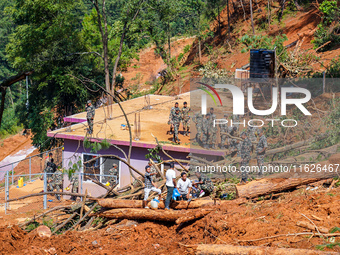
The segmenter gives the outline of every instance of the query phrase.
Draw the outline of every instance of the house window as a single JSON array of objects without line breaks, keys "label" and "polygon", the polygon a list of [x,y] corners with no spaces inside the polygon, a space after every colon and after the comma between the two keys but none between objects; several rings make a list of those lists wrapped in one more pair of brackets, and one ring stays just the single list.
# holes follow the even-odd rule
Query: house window
[{"label": "house window", "polygon": [[[91,180],[95,180],[100,181],[101,167],[100,160],[101,162],[100,158],[97,158],[97,159],[85,164],[84,165],[84,171],[83,169],[84,177],[84,181]],[[86,162],[97,157],[99,155],[91,154],[83,154],[83,162]]]},{"label": "house window", "polygon": [[[117,173],[113,178],[119,183],[120,168],[121,166],[120,161],[116,159],[108,157],[100,157],[102,158],[97,158],[97,159],[85,164],[84,167],[83,174],[84,172],[84,181],[91,180],[95,180],[100,182],[104,184],[107,183],[110,177],[107,175],[110,175],[109,172],[110,169],[113,168],[113,164],[117,164]],[[83,162],[86,162],[99,156],[95,154],[83,154]]]}]

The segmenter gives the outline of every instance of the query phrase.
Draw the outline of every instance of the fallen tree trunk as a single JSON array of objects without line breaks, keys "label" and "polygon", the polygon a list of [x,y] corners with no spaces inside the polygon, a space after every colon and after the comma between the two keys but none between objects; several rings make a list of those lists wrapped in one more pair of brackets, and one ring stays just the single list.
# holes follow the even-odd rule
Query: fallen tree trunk
[{"label": "fallen tree trunk", "polygon": [[[323,170],[318,172],[314,169],[313,173],[310,170],[310,165],[308,165],[308,169],[304,166],[301,168],[294,168],[289,172],[284,172],[268,176],[266,179],[262,179],[258,181],[253,181],[245,185],[237,187],[240,198],[255,198],[260,196],[267,195],[274,193],[277,193],[292,189],[302,185],[313,183],[322,180],[338,177],[338,171],[335,171],[336,166],[333,165],[334,168],[332,172]],[[330,168],[330,161],[319,162],[318,164],[321,170],[323,167]]]},{"label": "fallen tree trunk", "polygon": [[328,252],[313,250],[302,249],[284,248],[269,247],[259,246],[237,246],[229,245],[207,244],[203,244],[201,245],[197,245],[196,250],[196,254],[199,255],[241,255],[245,254],[268,255],[302,255],[300,254],[309,255],[331,255],[340,254],[337,252]]},{"label": "fallen tree trunk", "polygon": [[114,209],[96,214],[92,214],[102,217],[117,219],[126,219],[135,220],[137,219],[142,220],[159,221],[172,222],[176,222],[176,220],[180,219],[179,222],[182,223],[188,220],[195,219],[203,217],[211,212],[210,210],[181,211],[161,210],[135,209],[137,208],[126,208],[122,209]]},{"label": "fallen tree trunk", "polygon": [[[220,205],[235,204],[239,205],[246,202],[246,200],[244,199],[237,199],[235,200],[216,201],[212,200],[193,200],[189,203],[188,201],[173,201],[170,205],[171,208],[179,210],[182,209],[195,209],[205,207],[209,207],[215,205]],[[133,200],[115,199],[107,198],[109,199],[104,199],[98,200],[99,205],[105,208],[110,208],[114,209],[123,208],[142,208],[142,200]],[[165,203],[161,202],[157,205],[159,209],[164,209],[164,204]]]},{"label": "fallen tree trunk", "polygon": [[327,134],[322,134],[317,137],[310,138],[310,139],[299,142],[289,145],[279,148],[268,150],[266,152],[266,156],[287,151],[301,147],[312,143],[318,141],[325,139],[327,136]]}]

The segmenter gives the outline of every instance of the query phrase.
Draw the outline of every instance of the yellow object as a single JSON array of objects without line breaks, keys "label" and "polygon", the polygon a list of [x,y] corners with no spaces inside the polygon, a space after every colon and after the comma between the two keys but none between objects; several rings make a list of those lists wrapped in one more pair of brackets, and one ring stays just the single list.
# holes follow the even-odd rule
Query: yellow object
[{"label": "yellow object", "polygon": [[23,183],[24,185],[23,180],[23,179],[21,176],[18,181],[18,186],[19,188],[23,187]]},{"label": "yellow object", "polygon": [[106,186],[110,186],[110,183],[108,182],[104,185]]},{"label": "yellow object", "polygon": [[68,187],[66,187],[65,190],[69,191],[71,189]]}]

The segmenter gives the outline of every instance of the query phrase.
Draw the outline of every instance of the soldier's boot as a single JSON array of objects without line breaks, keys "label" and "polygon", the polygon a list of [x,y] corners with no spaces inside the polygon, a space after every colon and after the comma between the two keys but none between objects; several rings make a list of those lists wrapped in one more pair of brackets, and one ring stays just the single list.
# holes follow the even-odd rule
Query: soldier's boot
[{"label": "soldier's boot", "polygon": [[173,133],[173,128],[171,124],[169,134],[172,135]]},{"label": "soldier's boot", "polygon": [[209,149],[209,148],[208,144],[204,144],[203,146],[205,149]]}]

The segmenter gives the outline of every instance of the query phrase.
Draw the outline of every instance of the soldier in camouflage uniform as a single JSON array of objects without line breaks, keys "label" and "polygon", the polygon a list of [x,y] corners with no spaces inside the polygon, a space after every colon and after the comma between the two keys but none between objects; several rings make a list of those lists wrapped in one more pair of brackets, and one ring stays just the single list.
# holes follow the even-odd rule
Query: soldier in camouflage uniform
[{"label": "soldier in camouflage uniform", "polygon": [[214,187],[214,189],[210,196],[213,199],[236,199],[238,196],[238,192],[235,184],[231,183],[220,183]]},{"label": "soldier in camouflage uniform", "polygon": [[189,135],[190,127],[190,114],[189,116],[190,111],[190,107],[187,106],[187,102],[184,102],[183,104],[183,108],[181,109],[182,119],[184,135],[187,136]]},{"label": "soldier in camouflage uniform", "polygon": [[90,99],[87,103],[86,111],[87,113],[88,132],[90,134],[94,133],[93,132],[93,123],[95,115],[95,109],[93,105],[92,104],[91,100]]},{"label": "soldier in camouflage uniform", "polygon": [[193,121],[195,123],[197,132],[195,138],[195,139],[198,144],[202,144],[201,135],[202,137],[203,127],[203,122],[204,116],[199,112],[194,116]]},{"label": "soldier in camouflage uniform", "polygon": [[[233,138],[228,137],[229,148],[232,156],[234,156],[238,151],[238,147],[237,140]],[[231,136],[236,137],[237,127],[230,126],[228,129],[228,132]]]},{"label": "soldier in camouflage uniform", "polygon": [[237,128],[237,131],[239,129],[239,125],[241,124],[234,124],[235,122],[239,122],[239,115],[233,115],[232,119],[233,121],[233,126]]},{"label": "soldier in camouflage uniform", "polygon": [[254,149],[254,145],[253,145],[256,141],[256,134],[258,134],[259,130],[257,127],[254,127],[248,126],[247,131],[247,135],[251,141],[252,143],[252,151],[251,149],[252,153]]},{"label": "soldier in camouflage uniform", "polygon": [[173,124],[174,129],[173,142],[180,143],[180,141],[178,137],[179,129],[180,124],[182,117],[180,113],[180,109],[178,108],[176,108],[175,111],[176,112],[172,114],[171,120]]},{"label": "soldier in camouflage uniform", "polygon": [[241,169],[241,183],[246,183],[248,178],[248,173],[246,172],[250,170],[248,168],[249,166],[249,162],[251,158],[251,154],[250,156],[251,150],[251,145],[252,145],[250,140],[247,136],[246,132],[242,132],[241,137],[243,140],[240,144],[240,155],[242,160],[241,162],[241,166],[240,171]]},{"label": "soldier in camouflage uniform", "polygon": [[[216,149],[217,129],[217,127],[218,126],[214,125],[214,120],[216,119],[216,115],[213,113],[213,109],[212,111],[210,111],[210,117],[208,125],[208,143],[210,148],[215,149]],[[210,108],[212,109],[214,108]]]},{"label": "soldier in camouflage uniform", "polygon": [[178,102],[176,102],[174,107],[171,108],[169,116],[168,125],[170,125],[170,129],[169,134],[172,135],[173,133],[173,128],[174,130],[172,119],[173,114],[175,113],[175,109],[179,107]]},{"label": "soldier in camouflage uniform", "polygon": [[265,152],[268,146],[267,142],[267,138],[266,137],[263,133],[263,131],[261,128],[258,133],[260,137],[259,142],[257,145],[256,151],[257,153],[257,162],[259,170],[259,175],[262,176],[263,174],[263,168],[264,162]]},{"label": "soldier in camouflage uniform", "polygon": [[198,182],[194,183],[194,185],[198,187],[200,190],[200,195],[198,196],[202,197],[205,195],[209,195],[213,192],[214,188],[214,186],[210,178],[205,175],[200,173],[201,172],[195,172],[196,177],[198,178]]},{"label": "soldier in camouflage uniform", "polygon": [[209,132],[210,114],[211,113],[208,113],[203,120],[202,125],[202,134],[203,132],[202,139],[202,144],[204,148],[210,148],[208,147],[209,137],[210,133]]},{"label": "soldier in camouflage uniform", "polygon": [[[224,123],[219,125],[220,129],[220,133],[221,141],[220,147],[221,149],[226,148],[225,142],[226,142],[228,130],[228,126],[227,123]],[[224,115],[225,119],[228,119],[228,115],[226,114]]]},{"label": "soldier in camouflage uniform", "polygon": [[[73,174],[70,180],[70,185],[69,183],[68,188],[71,184],[72,185],[72,189],[71,192],[74,193],[78,193],[79,185],[79,177],[78,173],[73,173]],[[72,200],[76,201],[76,197],[75,196],[71,196],[71,200]]]},{"label": "soldier in camouflage uniform", "polygon": [[109,169],[109,173],[110,177],[108,179],[109,184],[110,182],[110,186],[114,186],[117,182],[118,184],[118,165],[114,163],[115,164],[113,164],[111,169]]},{"label": "soldier in camouflage uniform", "polygon": [[[63,180],[63,175],[62,171],[58,170],[53,174],[53,190],[57,191],[58,192],[62,191],[63,189],[62,190]],[[60,195],[58,194],[54,195],[56,196],[57,200],[60,200]]]},{"label": "soldier in camouflage uniform", "polygon": [[[45,167],[44,171],[46,174],[47,187],[47,191],[53,191],[53,175],[56,171],[57,167],[54,163],[54,159],[52,158],[51,158],[47,161],[46,168]],[[40,179],[43,179],[43,176],[41,176]]]}]

